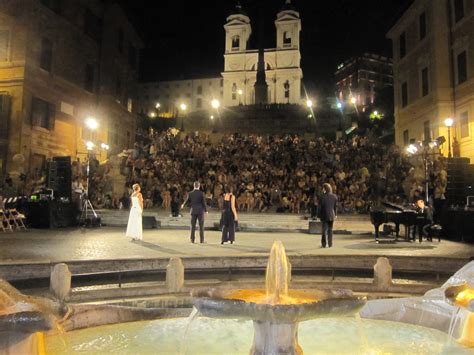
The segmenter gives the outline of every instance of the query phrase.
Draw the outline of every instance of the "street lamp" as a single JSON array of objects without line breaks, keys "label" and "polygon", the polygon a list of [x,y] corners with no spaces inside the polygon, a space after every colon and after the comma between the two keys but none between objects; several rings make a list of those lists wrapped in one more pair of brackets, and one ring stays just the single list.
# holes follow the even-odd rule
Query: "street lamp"
[{"label": "street lamp", "polygon": [[217,99],[213,99],[211,102],[211,106],[215,109],[217,110],[220,106],[220,101]]},{"label": "street lamp", "polygon": [[85,121],[86,125],[89,129],[94,130],[98,128],[98,121],[93,117],[88,117]]},{"label": "street lamp", "polygon": [[184,131],[184,114],[187,108],[187,105],[185,103],[181,103],[179,107],[182,112],[181,117],[182,117],[181,120],[181,131],[185,132]]},{"label": "street lamp", "polygon": [[211,115],[210,118],[212,120],[214,120],[214,115]]},{"label": "street lamp", "polygon": [[353,105],[355,105],[357,101],[355,97],[352,97],[351,100],[350,100]]},{"label": "street lamp", "polygon": [[241,89],[240,88],[237,92],[239,96],[239,105],[243,104],[242,103],[242,100],[243,90]]},{"label": "street lamp", "polygon": [[156,109],[160,109],[161,105],[159,102],[157,103],[156,103],[155,107]]},{"label": "street lamp", "polygon": [[88,151],[92,151],[94,149],[95,145],[92,141],[87,141],[86,143],[86,147]]},{"label": "street lamp", "polygon": [[311,109],[313,107],[313,103],[312,100],[308,99],[307,99],[306,103],[307,107]]},{"label": "street lamp", "polygon": [[454,119],[450,118],[446,118],[444,121],[445,126],[448,128],[448,157],[450,158],[452,157],[451,150],[450,132],[450,130],[454,123]]}]

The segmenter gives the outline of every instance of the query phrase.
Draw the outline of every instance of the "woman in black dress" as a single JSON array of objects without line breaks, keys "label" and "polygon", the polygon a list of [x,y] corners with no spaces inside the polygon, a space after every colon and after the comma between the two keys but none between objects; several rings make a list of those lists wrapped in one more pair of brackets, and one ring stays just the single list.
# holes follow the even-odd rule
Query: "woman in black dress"
[{"label": "woman in black dress", "polygon": [[235,239],[235,224],[238,220],[238,217],[235,205],[235,197],[232,193],[232,188],[228,186],[225,186],[224,191],[224,198],[222,216],[222,228],[223,226],[221,244],[228,242],[233,243]]}]

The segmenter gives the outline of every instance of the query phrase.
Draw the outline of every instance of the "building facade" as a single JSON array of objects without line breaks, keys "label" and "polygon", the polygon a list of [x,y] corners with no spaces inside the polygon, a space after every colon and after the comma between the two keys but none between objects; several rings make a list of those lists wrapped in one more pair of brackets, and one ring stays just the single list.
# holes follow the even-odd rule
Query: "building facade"
[{"label": "building facade", "polygon": [[[113,1],[87,0],[7,0],[0,3],[0,89],[1,101],[0,132],[0,173],[8,172],[19,162],[25,172],[33,172],[44,167],[45,161],[54,156],[68,156],[85,159],[87,153],[85,142],[91,140],[99,147],[102,142],[108,144],[114,152],[133,144],[136,122],[134,91],[138,74],[138,54],[142,45],[141,40],[119,5]],[[99,126],[93,131],[85,125],[86,118],[95,118]],[[106,153],[95,150],[105,158]]]},{"label": "building facade", "polygon": [[[218,99],[222,107],[230,107],[240,105],[251,105],[255,103],[255,96],[254,87],[256,80],[258,56],[258,49],[248,49],[248,44],[252,31],[250,19],[238,4],[233,14],[227,17],[224,27],[225,35],[224,70],[221,77],[190,80],[178,80],[148,83],[140,85],[139,111],[151,115],[160,115],[164,116],[173,115],[179,111],[181,103],[185,103],[190,112],[210,108],[212,99]],[[277,15],[275,20],[276,34],[276,48],[264,50],[266,81],[268,85],[268,103],[283,103],[298,104],[302,103],[301,94],[301,82],[303,75],[300,64],[301,60],[299,35],[301,30],[301,21],[299,13],[292,5],[290,0],[286,0],[284,5]],[[160,104],[159,110],[155,109],[156,103]]]},{"label": "building facade", "polygon": [[349,108],[352,103],[351,99],[355,99],[355,104],[364,111],[367,108],[373,105],[379,92],[388,86],[393,86],[393,77],[392,62],[391,58],[371,53],[364,53],[363,55],[351,58],[338,66],[335,76],[336,84],[336,92],[339,102],[348,104]]},{"label": "building facade", "polygon": [[140,112],[149,116],[149,117],[158,116],[166,118],[175,117],[180,109],[182,104],[186,104],[186,111],[191,112],[206,109],[210,109],[212,100],[216,99],[222,102],[223,96],[223,79],[218,77],[216,78],[206,78],[190,80],[182,80],[164,81],[139,84],[139,90],[140,94],[138,103]]},{"label": "building facade", "polygon": [[[400,146],[405,146],[414,141],[427,141],[443,136],[452,143],[455,139],[459,143],[460,155],[474,160],[474,0],[442,0],[438,1],[415,0],[391,29],[386,36],[392,40],[394,57],[395,128],[396,132],[396,143]],[[453,118],[454,125],[450,130],[444,124],[445,118]],[[448,155],[448,144],[443,144],[442,151],[444,155]]]}]

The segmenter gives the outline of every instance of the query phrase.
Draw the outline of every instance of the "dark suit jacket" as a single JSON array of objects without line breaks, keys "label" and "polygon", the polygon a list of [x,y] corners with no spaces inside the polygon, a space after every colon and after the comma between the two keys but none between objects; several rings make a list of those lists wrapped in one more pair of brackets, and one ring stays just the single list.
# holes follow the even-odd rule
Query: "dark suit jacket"
[{"label": "dark suit jacket", "polygon": [[337,200],[338,200],[336,195],[332,193],[326,193],[321,196],[320,201],[318,213],[318,217],[323,221],[334,221],[335,217],[337,214],[337,209],[336,211],[337,204]]},{"label": "dark suit jacket", "polygon": [[207,212],[207,207],[205,201],[205,196],[203,192],[199,190],[194,190],[188,194],[188,197],[185,203],[189,202],[190,200],[191,208],[191,214],[195,215],[199,215],[205,212]]}]

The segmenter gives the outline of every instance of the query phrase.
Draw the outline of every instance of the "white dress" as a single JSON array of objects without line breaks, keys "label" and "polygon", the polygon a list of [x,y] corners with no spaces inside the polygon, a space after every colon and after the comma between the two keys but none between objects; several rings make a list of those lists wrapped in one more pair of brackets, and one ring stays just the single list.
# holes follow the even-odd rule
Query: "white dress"
[{"label": "white dress", "polygon": [[134,240],[143,240],[142,233],[142,211],[139,200],[137,196],[131,196],[132,206],[130,212],[129,217],[126,234],[127,237],[131,237]]}]

